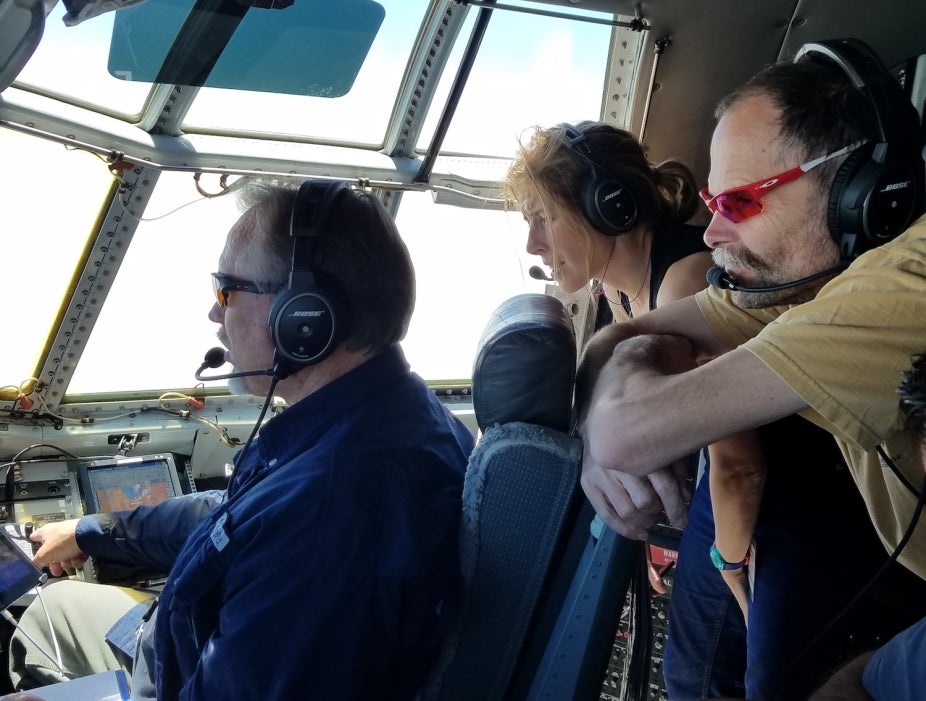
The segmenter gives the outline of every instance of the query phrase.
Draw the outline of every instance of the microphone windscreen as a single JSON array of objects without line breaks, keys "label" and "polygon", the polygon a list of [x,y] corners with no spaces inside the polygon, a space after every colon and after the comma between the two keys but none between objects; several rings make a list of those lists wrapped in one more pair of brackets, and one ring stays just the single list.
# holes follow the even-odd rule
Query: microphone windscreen
[{"label": "microphone windscreen", "polygon": [[713,266],[707,271],[706,278],[709,285],[720,288],[732,289],[729,284],[730,280],[723,268],[718,266]]},{"label": "microphone windscreen", "polygon": [[539,266],[534,265],[529,268],[528,273],[533,279],[538,280],[552,281],[555,279],[548,274]]},{"label": "microphone windscreen", "polygon": [[225,349],[221,347],[214,347],[206,352],[203,364],[203,367],[216,368],[220,367],[225,364]]}]

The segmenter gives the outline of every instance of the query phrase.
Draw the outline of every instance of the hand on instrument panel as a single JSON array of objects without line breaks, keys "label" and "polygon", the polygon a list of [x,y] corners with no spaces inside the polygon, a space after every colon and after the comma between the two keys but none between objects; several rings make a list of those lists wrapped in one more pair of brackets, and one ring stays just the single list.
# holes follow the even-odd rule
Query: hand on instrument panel
[{"label": "hand on instrument panel", "polygon": [[33,557],[33,562],[39,567],[48,566],[52,576],[58,576],[71,572],[86,561],[86,556],[78,547],[75,534],[77,519],[47,523],[33,532],[30,536],[31,542],[41,544]]}]

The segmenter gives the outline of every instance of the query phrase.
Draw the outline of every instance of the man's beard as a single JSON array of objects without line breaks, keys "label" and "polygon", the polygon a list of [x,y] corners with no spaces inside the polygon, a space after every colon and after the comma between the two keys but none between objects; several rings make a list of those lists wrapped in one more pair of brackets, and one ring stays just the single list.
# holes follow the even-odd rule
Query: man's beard
[{"label": "man's beard", "polygon": [[231,394],[236,395],[248,395],[253,394],[246,388],[246,378],[240,377],[230,378],[228,382],[228,389]]},{"label": "man's beard", "polygon": [[[246,386],[247,378],[238,377],[228,379],[227,387],[230,393],[234,395],[251,395],[252,393]],[[223,326],[216,334],[219,341],[226,349],[230,348],[228,336]],[[232,363],[232,372],[239,372],[238,368]]]},{"label": "man's beard", "polygon": [[[775,286],[798,280],[806,276],[806,273],[787,276],[772,271],[770,264],[746,250],[732,251],[728,249],[716,249],[711,253],[715,264],[725,269],[732,267],[750,270],[754,277],[747,283],[734,280],[745,287],[760,288]],[[814,298],[819,289],[827,282],[827,278],[799,284],[784,289],[750,292],[732,290],[731,297],[735,305],[743,309],[757,309],[803,303]]]}]

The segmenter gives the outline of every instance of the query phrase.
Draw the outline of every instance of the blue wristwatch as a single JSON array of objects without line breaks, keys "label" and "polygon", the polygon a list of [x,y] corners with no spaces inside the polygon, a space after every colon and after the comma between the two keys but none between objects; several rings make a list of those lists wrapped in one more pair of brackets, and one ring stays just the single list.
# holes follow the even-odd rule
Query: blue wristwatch
[{"label": "blue wristwatch", "polygon": [[737,570],[741,569],[748,564],[749,560],[748,553],[741,562],[729,562],[724,559],[716,545],[717,544],[712,544],[709,551],[711,561],[716,568],[721,571],[733,570]]}]

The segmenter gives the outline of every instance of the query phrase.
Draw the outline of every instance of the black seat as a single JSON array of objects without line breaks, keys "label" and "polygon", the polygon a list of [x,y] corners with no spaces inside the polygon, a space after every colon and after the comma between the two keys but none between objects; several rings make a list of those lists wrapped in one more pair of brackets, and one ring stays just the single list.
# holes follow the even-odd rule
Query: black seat
[{"label": "black seat", "polygon": [[447,645],[422,701],[479,701],[535,699],[598,699],[638,548],[610,531],[591,533],[594,514],[580,487],[582,443],[572,430],[572,403],[577,355],[573,326],[561,302],[551,296],[527,294],[510,298],[494,312],[480,340],[473,376],[474,410],[482,435],[471,457],[464,486],[460,545],[465,588],[464,606],[459,627]]},{"label": "black seat", "polygon": [[482,434],[471,457],[464,486],[460,544],[466,595],[459,628],[446,650],[425,699],[432,701],[505,699],[536,625],[536,616],[546,592],[576,500],[581,463],[581,441],[568,433],[572,418],[572,396],[576,365],[576,344],[572,324],[561,302],[543,294],[525,294],[509,299],[494,312],[480,339],[473,375],[473,400],[477,423]]}]

